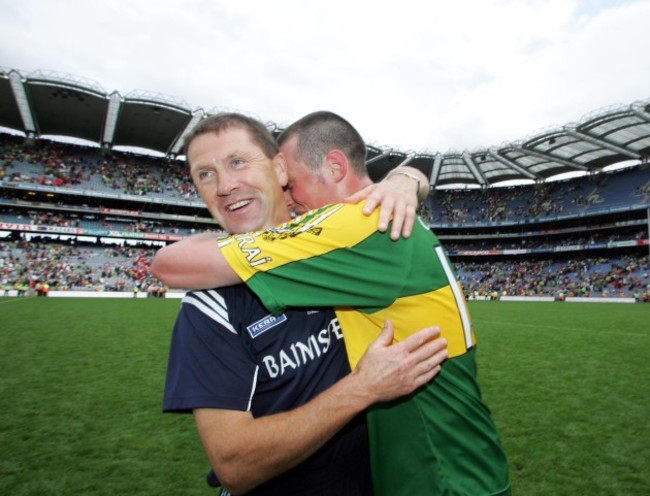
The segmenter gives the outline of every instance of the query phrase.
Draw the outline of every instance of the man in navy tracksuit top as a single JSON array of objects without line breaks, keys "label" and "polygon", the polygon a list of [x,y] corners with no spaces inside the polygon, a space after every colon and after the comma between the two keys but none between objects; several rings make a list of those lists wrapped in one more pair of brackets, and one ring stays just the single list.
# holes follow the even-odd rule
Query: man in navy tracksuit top
[{"label": "man in navy tracksuit top", "polygon": [[[164,411],[190,411],[196,408],[250,410],[257,417],[294,409],[317,395],[348,374],[350,370],[343,347],[342,334],[332,309],[308,311],[288,311],[279,316],[272,316],[249,290],[241,285],[230,288],[189,293],[185,296],[173,333],[164,403]],[[363,414],[357,416],[305,462],[247,493],[251,495],[290,494],[300,495],[314,494],[319,485],[327,482],[327,494],[371,494],[365,420]],[[208,374],[212,370],[221,373]]]},{"label": "man in navy tracksuit top", "polygon": [[[438,333],[430,327],[397,344],[392,344],[392,328],[389,324],[351,373],[338,323],[332,309],[290,311],[273,316],[245,286],[187,293],[173,331],[165,390],[164,412],[193,412],[201,440],[223,494],[368,496],[372,494],[366,427],[363,412],[369,405],[407,394],[432,379],[445,355],[443,340],[431,341]],[[186,151],[193,181],[212,215],[226,231],[242,233],[279,224],[286,212],[282,187],[288,184],[280,153],[265,125],[239,114],[226,114],[205,118],[186,139]]]}]

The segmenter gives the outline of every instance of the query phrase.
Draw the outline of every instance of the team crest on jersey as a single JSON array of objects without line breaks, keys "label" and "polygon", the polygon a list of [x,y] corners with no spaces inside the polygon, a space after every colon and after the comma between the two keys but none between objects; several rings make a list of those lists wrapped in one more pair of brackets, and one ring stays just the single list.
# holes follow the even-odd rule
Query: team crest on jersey
[{"label": "team crest on jersey", "polygon": [[286,321],[287,319],[286,315],[284,314],[277,316],[269,315],[246,327],[249,334],[253,339],[257,337],[272,328]]},{"label": "team crest on jersey", "polygon": [[260,234],[265,241],[273,241],[293,238],[306,233],[316,236],[320,236],[323,230],[319,225],[326,219],[340,209],[342,205],[330,205],[308,212],[299,217],[288,222],[277,228],[270,229]]},{"label": "team crest on jersey", "polygon": [[301,229],[296,228],[288,230],[284,229],[273,229],[263,233],[262,238],[267,241],[273,241],[292,238],[297,236],[306,232],[314,235],[318,236],[322,233],[322,228],[318,227],[312,227],[306,230],[299,228]]}]

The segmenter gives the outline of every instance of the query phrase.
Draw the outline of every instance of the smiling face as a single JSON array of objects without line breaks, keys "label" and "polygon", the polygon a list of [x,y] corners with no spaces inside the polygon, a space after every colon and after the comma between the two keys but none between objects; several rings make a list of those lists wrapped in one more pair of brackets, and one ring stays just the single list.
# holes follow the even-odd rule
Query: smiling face
[{"label": "smiling face", "polygon": [[219,133],[209,132],[196,137],[191,143],[187,152],[187,160],[190,166],[190,174],[201,197],[211,214],[225,230],[231,233],[243,233],[272,227],[289,220],[289,216],[282,188],[288,183],[283,161],[281,156],[267,157],[261,147],[252,141],[247,131],[239,127],[233,127]]}]

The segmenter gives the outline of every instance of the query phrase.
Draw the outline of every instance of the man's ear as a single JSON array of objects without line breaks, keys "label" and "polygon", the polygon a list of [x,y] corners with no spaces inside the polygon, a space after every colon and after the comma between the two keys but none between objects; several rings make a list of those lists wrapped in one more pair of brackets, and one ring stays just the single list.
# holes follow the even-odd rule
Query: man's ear
[{"label": "man's ear", "polygon": [[325,159],[327,173],[331,174],[332,179],[336,183],[340,182],[345,178],[348,173],[348,168],[349,166],[347,156],[341,151],[337,149],[333,149],[328,152]]},{"label": "man's ear", "polygon": [[288,175],[287,171],[286,162],[282,153],[278,153],[273,159],[273,165],[281,187],[284,189],[288,184]]}]

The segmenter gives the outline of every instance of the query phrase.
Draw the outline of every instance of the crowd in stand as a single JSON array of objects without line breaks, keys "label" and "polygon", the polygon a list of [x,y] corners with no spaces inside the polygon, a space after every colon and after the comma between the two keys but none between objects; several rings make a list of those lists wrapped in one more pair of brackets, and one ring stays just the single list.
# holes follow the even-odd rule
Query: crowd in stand
[{"label": "crowd in stand", "polygon": [[[111,190],[129,195],[144,196],[152,193],[169,194],[188,200],[198,200],[198,196],[183,163],[179,161],[122,153],[102,153],[101,150],[69,144],[40,140],[34,144],[25,144],[22,139],[0,133],[0,179],[16,182],[34,182],[39,184],[63,187],[77,187],[83,184],[92,184],[95,179]],[[28,174],[20,169],[22,164],[29,164],[43,168],[38,175]]]},{"label": "crowd in stand", "polygon": [[[119,193],[141,196],[154,194],[191,200],[199,199],[184,164],[178,161],[120,153],[104,153],[99,149],[40,140],[26,145],[24,139],[0,133],[0,180],[85,189],[97,184]],[[147,272],[154,249],[113,246],[106,248],[83,248],[75,246],[22,241],[0,242],[0,282],[3,288],[36,290],[37,284],[47,283],[52,290],[80,289],[114,291],[149,291],[158,295],[165,291]],[[506,262],[495,260],[483,263],[457,263],[469,297],[498,294],[517,295],[551,295],[561,291],[568,295],[615,296],[648,292],[647,256],[619,260],[606,272],[590,269],[607,262],[593,258],[581,259],[577,258],[566,262],[518,260]],[[504,222],[518,218],[538,219],[561,214],[564,210],[584,209],[603,200],[599,190],[607,180],[594,178],[538,184],[524,189],[515,187],[454,191],[433,191],[419,212],[430,223]],[[196,228],[180,228],[172,223],[142,219],[122,219],[115,216],[4,208],[0,214],[32,224],[67,227],[78,227],[92,221],[102,228],[137,233],[191,234]],[[529,237],[517,239],[507,238],[479,240],[456,239],[443,242],[448,251],[532,248],[553,248],[561,238]],[[587,236],[566,238],[567,243],[584,244],[621,239],[621,232],[591,231]],[[634,189],[635,196],[650,198],[650,180]],[[640,230],[631,237],[639,239],[648,235]],[[103,260],[102,264],[92,263],[98,258]]]},{"label": "crowd in stand", "polygon": [[[628,194],[614,195],[617,200],[607,199],[608,184],[611,180],[612,175],[603,175],[537,184],[524,187],[515,187],[434,191],[428,198],[424,208],[419,213],[432,224],[495,223],[525,219],[542,220],[559,216],[568,212],[581,213],[592,207],[607,205],[613,206],[617,203],[635,201],[650,203],[650,173],[639,169],[629,169],[615,173],[617,184],[628,182]],[[642,185],[637,185],[640,180]]]},{"label": "crowd in stand", "polygon": [[[16,221],[27,224],[34,225],[43,225],[63,227],[79,227],[79,218],[63,212],[33,211],[28,211],[13,209],[0,209],[0,222]],[[12,218],[8,218],[10,214]]]},{"label": "crowd in stand", "polygon": [[587,235],[556,237],[552,238],[543,236],[531,237],[522,237],[517,239],[507,238],[490,238],[483,241],[474,238],[458,242],[445,240],[444,236],[440,236],[447,251],[453,254],[464,251],[507,250],[518,250],[522,249],[533,250],[551,250],[559,246],[569,245],[582,246],[588,249],[590,245],[609,243],[626,240],[640,240],[647,237],[647,230],[637,230],[628,234],[597,231],[591,231]]},{"label": "crowd in stand", "polygon": [[29,224],[29,225],[100,229],[131,233],[178,234],[189,235],[205,229],[215,227],[211,224],[196,224],[192,226],[181,226],[160,220],[117,217],[113,214],[89,213],[81,214],[61,211],[29,210],[0,206],[0,222]]},{"label": "crowd in stand", "polygon": [[532,261],[522,260],[514,261],[468,262],[457,262],[456,266],[468,298],[476,299],[497,296],[556,296],[561,293],[566,296],[591,297],[628,297],[650,293],[650,269],[647,256],[627,255],[615,260],[604,258],[575,258],[560,262],[550,260]]},{"label": "crowd in stand", "polygon": [[161,285],[149,275],[150,262],[155,252],[155,248],[139,248],[118,246],[104,247],[83,247],[66,244],[19,240],[0,242],[0,287],[3,291],[16,290],[23,293],[37,290],[39,284],[47,283],[50,290],[131,291],[135,286],[142,292]]},{"label": "crowd in stand", "polygon": [[[0,133],[0,178],[16,182],[25,181],[65,187],[90,187],[99,184],[115,192],[139,196],[154,195],[198,201],[198,196],[183,163],[175,160],[123,153],[103,153],[100,149],[40,140],[32,144],[24,144],[24,139]],[[607,174],[590,177],[536,184],[522,187],[433,191],[419,213],[432,224],[494,223],[523,219],[542,219],[559,215],[566,211],[582,211],[605,200],[602,194],[608,182]],[[641,171],[629,170],[618,175],[642,174],[631,179],[643,181],[630,194],[644,201],[650,201],[650,175]],[[20,164],[30,164],[39,167],[39,174],[26,173],[21,169]]]},{"label": "crowd in stand", "polygon": [[[144,291],[158,297],[165,289],[160,283],[151,277],[148,270],[155,248],[111,247],[80,247],[55,243],[20,241],[0,242],[0,286],[3,290],[36,291],[38,284],[47,283],[50,290]],[[575,258],[560,262],[551,260],[535,261],[520,260],[480,262],[457,262],[456,266],[468,298],[473,299],[493,298],[495,293],[499,296],[555,296],[561,293],[567,296],[598,297],[642,297],[650,292],[650,270],[647,257],[629,255],[613,261],[606,258]]]},{"label": "crowd in stand", "polygon": [[[431,223],[460,223],[464,222],[483,223],[487,222],[496,223],[523,217],[532,218],[560,214],[564,209],[564,202],[554,199],[554,194],[567,186],[560,187],[558,183],[549,183],[532,187],[527,191],[533,191],[533,195],[524,203],[517,202],[522,193],[521,188],[510,188],[467,190],[451,190],[431,196],[429,210]],[[564,189],[568,195],[571,189]]]}]

